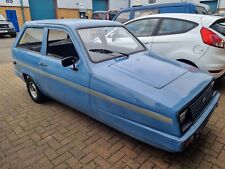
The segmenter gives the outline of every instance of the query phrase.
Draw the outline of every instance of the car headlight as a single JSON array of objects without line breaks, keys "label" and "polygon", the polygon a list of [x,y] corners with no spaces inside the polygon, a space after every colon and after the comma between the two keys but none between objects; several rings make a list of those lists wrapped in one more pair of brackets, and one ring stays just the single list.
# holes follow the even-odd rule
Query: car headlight
[{"label": "car headlight", "polygon": [[11,23],[9,23],[9,28],[14,28],[14,25]]},{"label": "car headlight", "polygon": [[215,82],[216,81],[212,81],[211,83],[211,87],[214,88]]},{"label": "car headlight", "polygon": [[187,127],[188,129],[192,123],[191,117],[190,119],[188,112],[188,109],[185,109],[184,111],[179,114],[179,120],[182,132],[186,131]]},{"label": "car headlight", "polygon": [[186,119],[187,113],[187,108],[186,110],[182,112],[179,116],[180,123],[181,125],[184,124],[184,123]]}]

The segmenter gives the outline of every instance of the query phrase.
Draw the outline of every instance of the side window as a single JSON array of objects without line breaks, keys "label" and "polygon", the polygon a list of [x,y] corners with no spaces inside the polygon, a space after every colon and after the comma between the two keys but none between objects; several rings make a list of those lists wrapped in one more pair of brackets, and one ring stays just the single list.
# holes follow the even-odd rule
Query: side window
[{"label": "side window", "polygon": [[36,52],[40,53],[41,51],[42,42],[44,29],[42,28],[27,28],[24,33],[17,46],[17,47],[25,49]]},{"label": "side window", "polygon": [[193,29],[197,26],[198,26],[198,24],[193,22],[183,20],[173,19],[163,19],[163,20],[160,27],[158,32],[157,35],[165,35],[176,34],[185,33]]},{"label": "side window", "polygon": [[124,23],[129,20],[130,12],[130,11],[126,12],[123,12],[117,17],[115,21],[122,23]]},{"label": "side window", "polygon": [[159,19],[143,19],[141,20],[135,21],[128,24],[126,26],[135,36],[140,37],[148,36],[152,36],[153,32],[154,31]]},{"label": "side window", "polygon": [[143,10],[135,11],[135,15],[134,18],[145,16],[154,14],[158,14],[159,13],[159,9],[151,9],[147,10]]},{"label": "side window", "polygon": [[196,13],[199,14],[209,14],[209,13],[205,8],[200,6],[196,6]]},{"label": "side window", "polygon": [[50,56],[60,59],[62,59],[66,57],[71,56],[78,57],[78,55],[75,48],[73,43],[71,40],[70,36],[65,31],[61,30],[49,29],[48,33],[47,50],[47,55]]}]

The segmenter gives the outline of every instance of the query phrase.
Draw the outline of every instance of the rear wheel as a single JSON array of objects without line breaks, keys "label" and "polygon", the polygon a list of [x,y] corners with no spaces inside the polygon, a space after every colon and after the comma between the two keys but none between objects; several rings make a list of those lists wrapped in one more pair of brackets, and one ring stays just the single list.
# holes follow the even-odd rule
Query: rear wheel
[{"label": "rear wheel", "polygon": [[26,80],[27,89],[30,96],[34,102],[38,103],[42,103],[46,101],[46,97],[44,95],[40,90],[36,84],[32,79],[31,77],[28,77]]}]

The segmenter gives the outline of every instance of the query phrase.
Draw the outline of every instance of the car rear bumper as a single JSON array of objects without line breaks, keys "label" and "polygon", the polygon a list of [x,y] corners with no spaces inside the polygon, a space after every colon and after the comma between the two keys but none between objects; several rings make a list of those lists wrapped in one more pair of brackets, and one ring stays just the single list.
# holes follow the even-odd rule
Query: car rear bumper
[{"label": "car rear bumper", "polygon": [[208,73],[209,73],[216,78],[219,78],[225,74],[225,56],[224,58],[225,49],[224,49],[213,47],[210,46],[207,52],[198,60],[197,60],[196,64],[199,68]]}]

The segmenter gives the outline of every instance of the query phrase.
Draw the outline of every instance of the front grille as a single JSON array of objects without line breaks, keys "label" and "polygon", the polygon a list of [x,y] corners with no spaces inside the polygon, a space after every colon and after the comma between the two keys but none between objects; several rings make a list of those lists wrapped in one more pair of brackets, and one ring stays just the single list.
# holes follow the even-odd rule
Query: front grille
[{"label": "front grille", "polygon": [[2,29],[9,28],[9,25],[7,24],[0,24],[0,28]]},{"label": "front grille", "polygon": [[206,88],[200,96],[189,106],[189,110],[191,114],[192,118],[193,121],[199,117],[199,116],[205,108],[209,103],[213,95],[213,87],[211,84],[210,86]]}]

